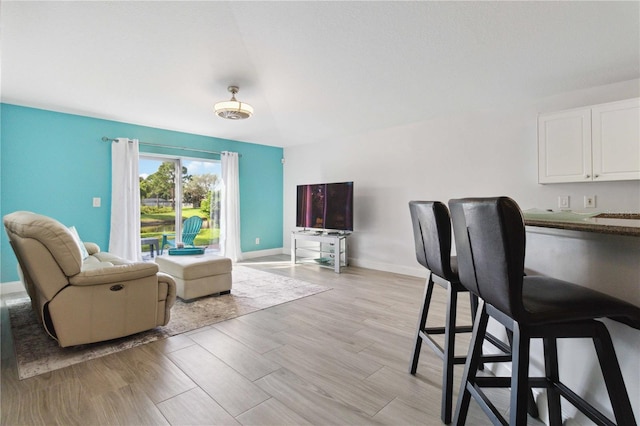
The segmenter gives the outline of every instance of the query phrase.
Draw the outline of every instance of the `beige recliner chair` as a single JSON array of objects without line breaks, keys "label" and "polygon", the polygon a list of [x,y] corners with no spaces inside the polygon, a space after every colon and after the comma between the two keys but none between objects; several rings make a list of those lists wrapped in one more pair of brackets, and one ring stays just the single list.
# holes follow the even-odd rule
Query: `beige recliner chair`
[{"label": "beige recliner chair", "polygon": [[102,341],[129,335],[167,324],[170,318],[170,311],[175,301],[175,283],[170,276],[158,272],[158,267],[155,263],[131,262],[111,254],[102,252],[95,243],[83,243],[89,255],[83,260],[79,242],[67,227],[52,218],[30,212],[20,211],[4,216],[4,225],[21,270],[26,289],[31,299],[31,303],[46,331],[63,347]]}]

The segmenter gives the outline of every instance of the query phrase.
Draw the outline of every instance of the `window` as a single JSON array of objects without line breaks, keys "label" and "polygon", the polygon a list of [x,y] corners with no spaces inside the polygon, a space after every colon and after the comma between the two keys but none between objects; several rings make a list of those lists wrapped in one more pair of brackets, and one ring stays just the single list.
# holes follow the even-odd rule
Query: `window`
[{"label": "window", "polygon": [[[194,245],[217,250],[219,246],[219,215],[220,207],[219,186],[221,174],[220,162],[212,160],[141,155],[139,162],[141,213],[141,238],[157,238],[161,243],[163,234],[180,235],[182,222],[193,215],[203,218],[202,228],[194,240]],[[150,246],[143,244],[143,257],[150,255]]]}]

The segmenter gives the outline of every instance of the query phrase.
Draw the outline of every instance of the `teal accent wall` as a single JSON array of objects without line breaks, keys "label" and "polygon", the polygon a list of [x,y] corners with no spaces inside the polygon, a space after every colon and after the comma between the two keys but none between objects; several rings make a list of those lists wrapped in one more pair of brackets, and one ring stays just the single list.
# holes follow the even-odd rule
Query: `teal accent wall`
[{"label": "teal accent wall", "polygon": [[[111,170],[111,143],[101,141],[102,136],[134,138],[143,142],[213,151],[235,151],[242,155],[239,162],[240,183],[241,249],[245,252],[283,247],[283,149],[274,147],[167,130],[7,104],[0,104],[0,212],[2,216],[18,210],[27,210],[53,217],[68,226],[75,225],[83,241],[97,242],[103,250],[107,250],[110,228]],[[18,281],[15,258],[4,231],[0,239],[1,273],[0,282]],[[141,146],[141,152],[173,154],[194,157],[219,159],[219,155],[190,153],[183,151]],[[102,202],[99,208],[92,207],[93,197],[100,197]],[[255,245],[255,237],[260,237],[260,246]]]}]

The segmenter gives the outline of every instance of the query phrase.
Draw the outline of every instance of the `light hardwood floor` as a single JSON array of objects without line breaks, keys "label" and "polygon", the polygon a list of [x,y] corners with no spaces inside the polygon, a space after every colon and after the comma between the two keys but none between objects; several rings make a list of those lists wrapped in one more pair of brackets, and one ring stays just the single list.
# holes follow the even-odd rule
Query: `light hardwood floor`
[{"label": "light hardwood floor", "polygon": [[[376,424],[399,425],[440,425],[441,362],[427,346],[423,347],[417,376],[409,375],[408,367],[425,280],[407,276],[353,267],[346,268],[342,274],[309,265],[290,265],[288,256],[273,256],[242,263],[249,266],[328,286],[332,290],[146,345],[24,380],[18,380],[6,306],[2,306],[1,424],[7,425],[63,424],[68,425],[111,424],[306,425],[355,425]],[[444,319],[444,290],[436,286],[434,323]],[[490,424],[473,400],[467,424]],[[462,303],[461,324],[469,320],[468,303]],[[460,365],[456,370],[456,395],[462,369]],[[457,345],[462,353],[466,350],[466,341]],[[506,407],[508,397],[500,394]]]}]

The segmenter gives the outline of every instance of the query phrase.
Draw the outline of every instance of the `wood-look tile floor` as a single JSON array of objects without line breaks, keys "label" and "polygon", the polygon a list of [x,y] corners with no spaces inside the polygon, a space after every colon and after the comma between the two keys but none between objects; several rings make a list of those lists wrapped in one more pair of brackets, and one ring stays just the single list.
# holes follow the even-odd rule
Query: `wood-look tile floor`
[{"label": "wood-look tile floor", "polygon": [[[2,425],[36,425],[40,424],[87,425],[101,424],[244,425],[427,425],[440,424],[441,362],[427,346],[423,347],[417,376],[407,373],[424,283],[423,279],[354,267],[346,268],[342,274],[310,265],[291,265],[287,256],[282,255],[248,261],[242,264],[328,286],[333,290],[277,306],[160,341],[24,380],[18,380],[7,310],[2,304],[1,418]],[[444,319],[445,291],[436,285],[433,322]],[[489,424],[488,420],[472,400],[468,424]],[[469,306],[461,302],[460,324],[469,320]],[[456,396],[463,366],[456,368]],[[498,395],[506,411],[508,397],[507,393]],[[466,351],[468,340],[457,345],[461,352]]]}]

